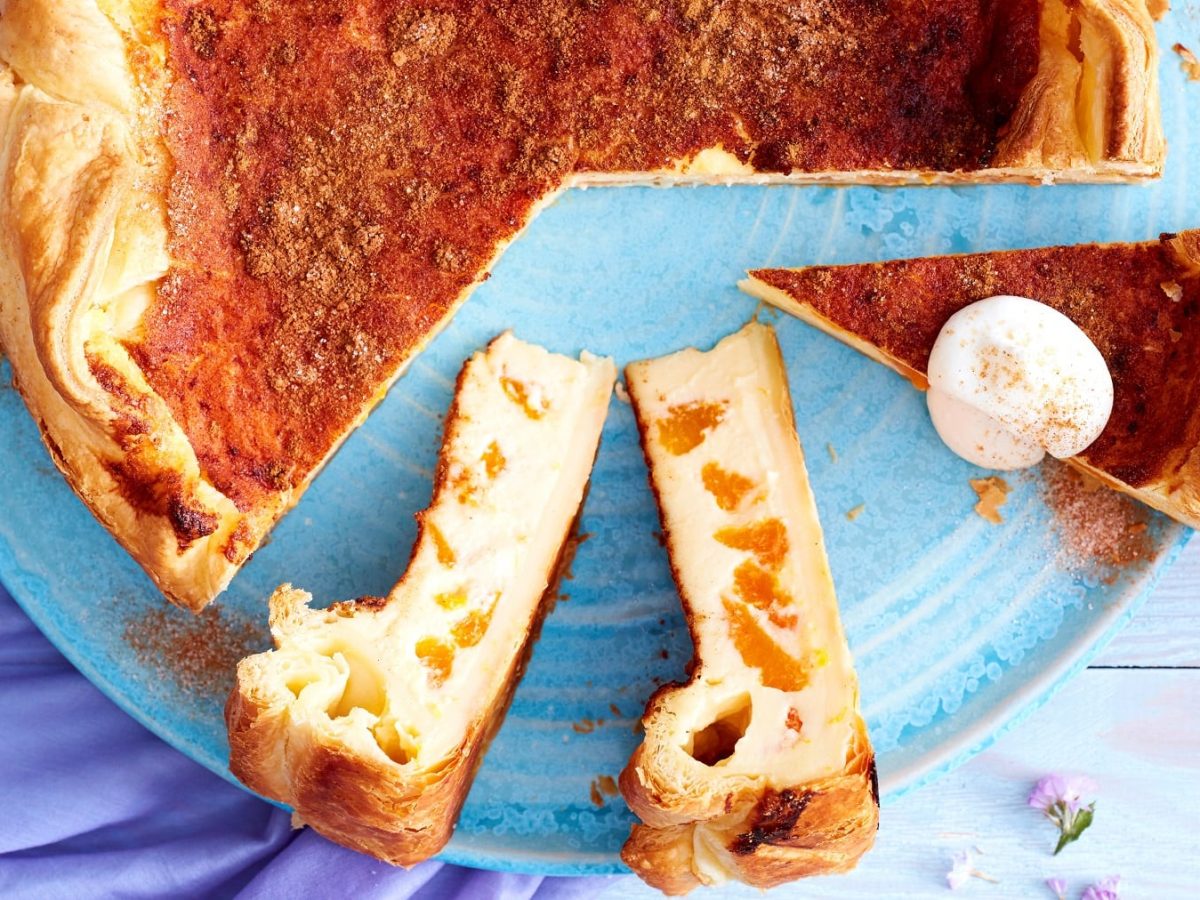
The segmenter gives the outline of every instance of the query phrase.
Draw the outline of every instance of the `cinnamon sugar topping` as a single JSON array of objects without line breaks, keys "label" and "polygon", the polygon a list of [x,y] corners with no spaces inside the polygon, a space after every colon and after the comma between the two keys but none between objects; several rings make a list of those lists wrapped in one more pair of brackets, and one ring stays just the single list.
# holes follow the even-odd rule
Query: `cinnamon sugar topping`
[{"label": "cinnamon sugar topping", "polygon": [[1151,558],[1153,547],[1148,527],[1150,514],[1146,508],[1132,499],[1105,487],[1101,482],[1062,463],[1047,460],[1043,465],[1045,499],[1054,515],[1054,522],[1059,541],[1058,563],[1066,569],[1079,575],[1111,581],[1128,567],[1146,562]]},{"label": "cinnamon sugar topping", "polygon": [[268,642],[264,629],[249,619],[228,609],[211,607],[196,615],[171,608],[154,609],[126,623],[123,636],[126,644],[136,652],[140,661],[161,678],[174,680],[185,692],[223,698],[233,687],[237,664],[243,658],[261,650]]}]

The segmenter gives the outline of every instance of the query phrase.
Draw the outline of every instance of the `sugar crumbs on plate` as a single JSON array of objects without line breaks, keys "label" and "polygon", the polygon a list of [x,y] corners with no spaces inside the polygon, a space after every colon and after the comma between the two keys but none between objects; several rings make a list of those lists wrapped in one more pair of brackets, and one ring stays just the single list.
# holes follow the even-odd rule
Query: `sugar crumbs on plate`
[{"label": "sugar crumbs on plate", "polygon": [[1114,581],[1122,569],[1149,560],[1154,549],[1148,529],[1150,513],[1139,503],[1115,491],[1106,488],[1101,482],[1066,465],[1048,460],[1043,466],[1045,499],[1053,514],[1059,541],[1059,564],[1069,571],[1086,575],[1097,575],[1107,582]]},{"label": "sugar crumbs on plate", "polygon": [[153,674],[163,680],[173,680],[185,692],[222,698],[233,688],[238,660],[266,648],[268,641],[262,628],[247,617],[214,606],[196,615],[172,608],[155,609],[126,623],[123,639]]},{"label": "sugar crumbs on plate", "polygon": [[994,525],[1002,524],[1004,520],[999,511],[1007,502],[1010,487],[1004,479],[997,476],[991,476],[986,478],[969,480],[971,486],[979,498],[974,510],[978,515]]}]

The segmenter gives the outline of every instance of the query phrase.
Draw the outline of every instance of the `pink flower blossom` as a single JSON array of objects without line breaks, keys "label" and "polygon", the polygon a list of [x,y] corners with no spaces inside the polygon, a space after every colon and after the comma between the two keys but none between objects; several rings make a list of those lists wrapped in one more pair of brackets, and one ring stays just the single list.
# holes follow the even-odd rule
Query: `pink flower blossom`
[{"label": "pink flower blossom", "polygon": [[1066,776],[1051,774],[1039,780],[1027,799],[1030,806],[1047,812],[1054,806],[1061,803],[1072,813],[1076,812],[1084,805],[1083,798],[1097,791],[1097,786],[1093,780],[1086,776]]},{"label": "pink flower blossom", "polygon": [[1059,900],[1066,900],[1067,884],[1065,880],[1060,878],[1050,878],[1045,881],[1047,887],[1055,896]]},{"label": "pink flower blossom", "polygon": [[946,875],[947,886],[952,890],[957,890],[965,884],[973,874],[973,862],[970,854],[966,851],[959,851],[952,856],[952,866]]},{"label": "pink flower blossom", "polygon": [[1119,900],[1119,892],[1120,876],[1115,875],[1104,878],[1099,882],[1086,888],[1081,896],[1081,900]]},{"label": "pink flower blossom", "polygon": [[1060,837],[1054,851],[1055,856],[1066,846],[1079,838],[1092,823],[1094,817],[1095,801],[1085,803],[1085,798],[1095,792],[1097,785],[1087,776],[1066,776],[1051,774],[1039,780],[1029,795],[1028,803],[1031,807],[1041,810],[1059,830]]}]

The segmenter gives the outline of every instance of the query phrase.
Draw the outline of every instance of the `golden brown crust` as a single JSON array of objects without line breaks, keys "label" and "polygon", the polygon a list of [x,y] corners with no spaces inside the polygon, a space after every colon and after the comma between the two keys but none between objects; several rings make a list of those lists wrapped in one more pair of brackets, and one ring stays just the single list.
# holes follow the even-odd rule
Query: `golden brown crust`
[{"label": "golden brown crust", "polygon": [[1152,21],[1144,0],[1087,0],[1077,3],[1047,0],[1041,4],[1040,55],[1036,74],[1026,87],[997,150],[995,165],[1053,171],[1078,168],[1127,175],[1160,175],[1166,152],[1158,101],[1158,51]]},{"label": "golden brown crust", "polygon": [[948,316],[969,303],[994,295],[1013,294],[1032,297],[1061,311],[1082,328],[1103,354],[1114,379],[1114,409],[1107,428],[1093,445],[1070,462],[1191,527],[1200,527],[1200,304],[1200,232],[1190,231],[1143,243],[1075,246],[928,258],[866,265],[754,271],[743,289],[807,321],[907,376],[918,388],[925,388],[924,372],[934,340]]},{"label": "golden brown crust", "polygon": [[[181,0],[11,0],[0,22],[0,58],[14,81],[3,89],[6,130],[1,341],[52,454],[78,494],[175,603],[199,609],[221,590],[337,447],[477,284],[502,248],[557,189],[571,184],[647,182],[904,183],[1129,179],[1154,176],[1163,164],[1153,37],[1141,0],[1086,0],[1055,19],[1056,0],[987,4],[907,3],[893,9],[835,0],[809,18],[752,2],[509,3],[420,12],[379,4],[345,4],[336,17],[320,4]],[[1076,96],[1099,113],[1081,117]],[[461,116],[441,101],[460,97]]]}]

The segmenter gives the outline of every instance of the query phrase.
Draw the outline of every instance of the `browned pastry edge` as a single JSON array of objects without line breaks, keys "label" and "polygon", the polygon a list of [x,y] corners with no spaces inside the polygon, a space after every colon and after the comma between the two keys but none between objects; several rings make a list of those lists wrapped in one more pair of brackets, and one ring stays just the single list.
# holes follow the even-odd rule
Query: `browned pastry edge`
[{"label": "browned pastry edge", "polygon": [[[704,884],[694,872],[695,830],[699,824],[715,831],[730,854],[734,877],[750,885],[764,889],[807,876],[847,872],[873,846],[879,823],[879,797],[875,758],[862,719],[852,754],[843,774],[814,783],[798,784],[783,790],[765,789],[748,782],[736,793],[705,793],[684,797],[658,777],[658,767],[646,741],[640,744],[619,776],[619,788],[629,807],[645,824],[635,824],[621,852],[622,860],[645,882],[669,895],[683,895]],[[671,570],[693,646],[698,646],[697,616],[675,563],[674,536],[667,521],[648,452],[649,426],[639,409],[635,392],[629,391],[647,470],[648,483],[655,500]],[[694,654],[687,667],[688,682],[664,684],[650,696],[641,720],[653,724],[665,699],[697,682],[700,659]],[[788,426],[795,432],[790,402]]]}]

